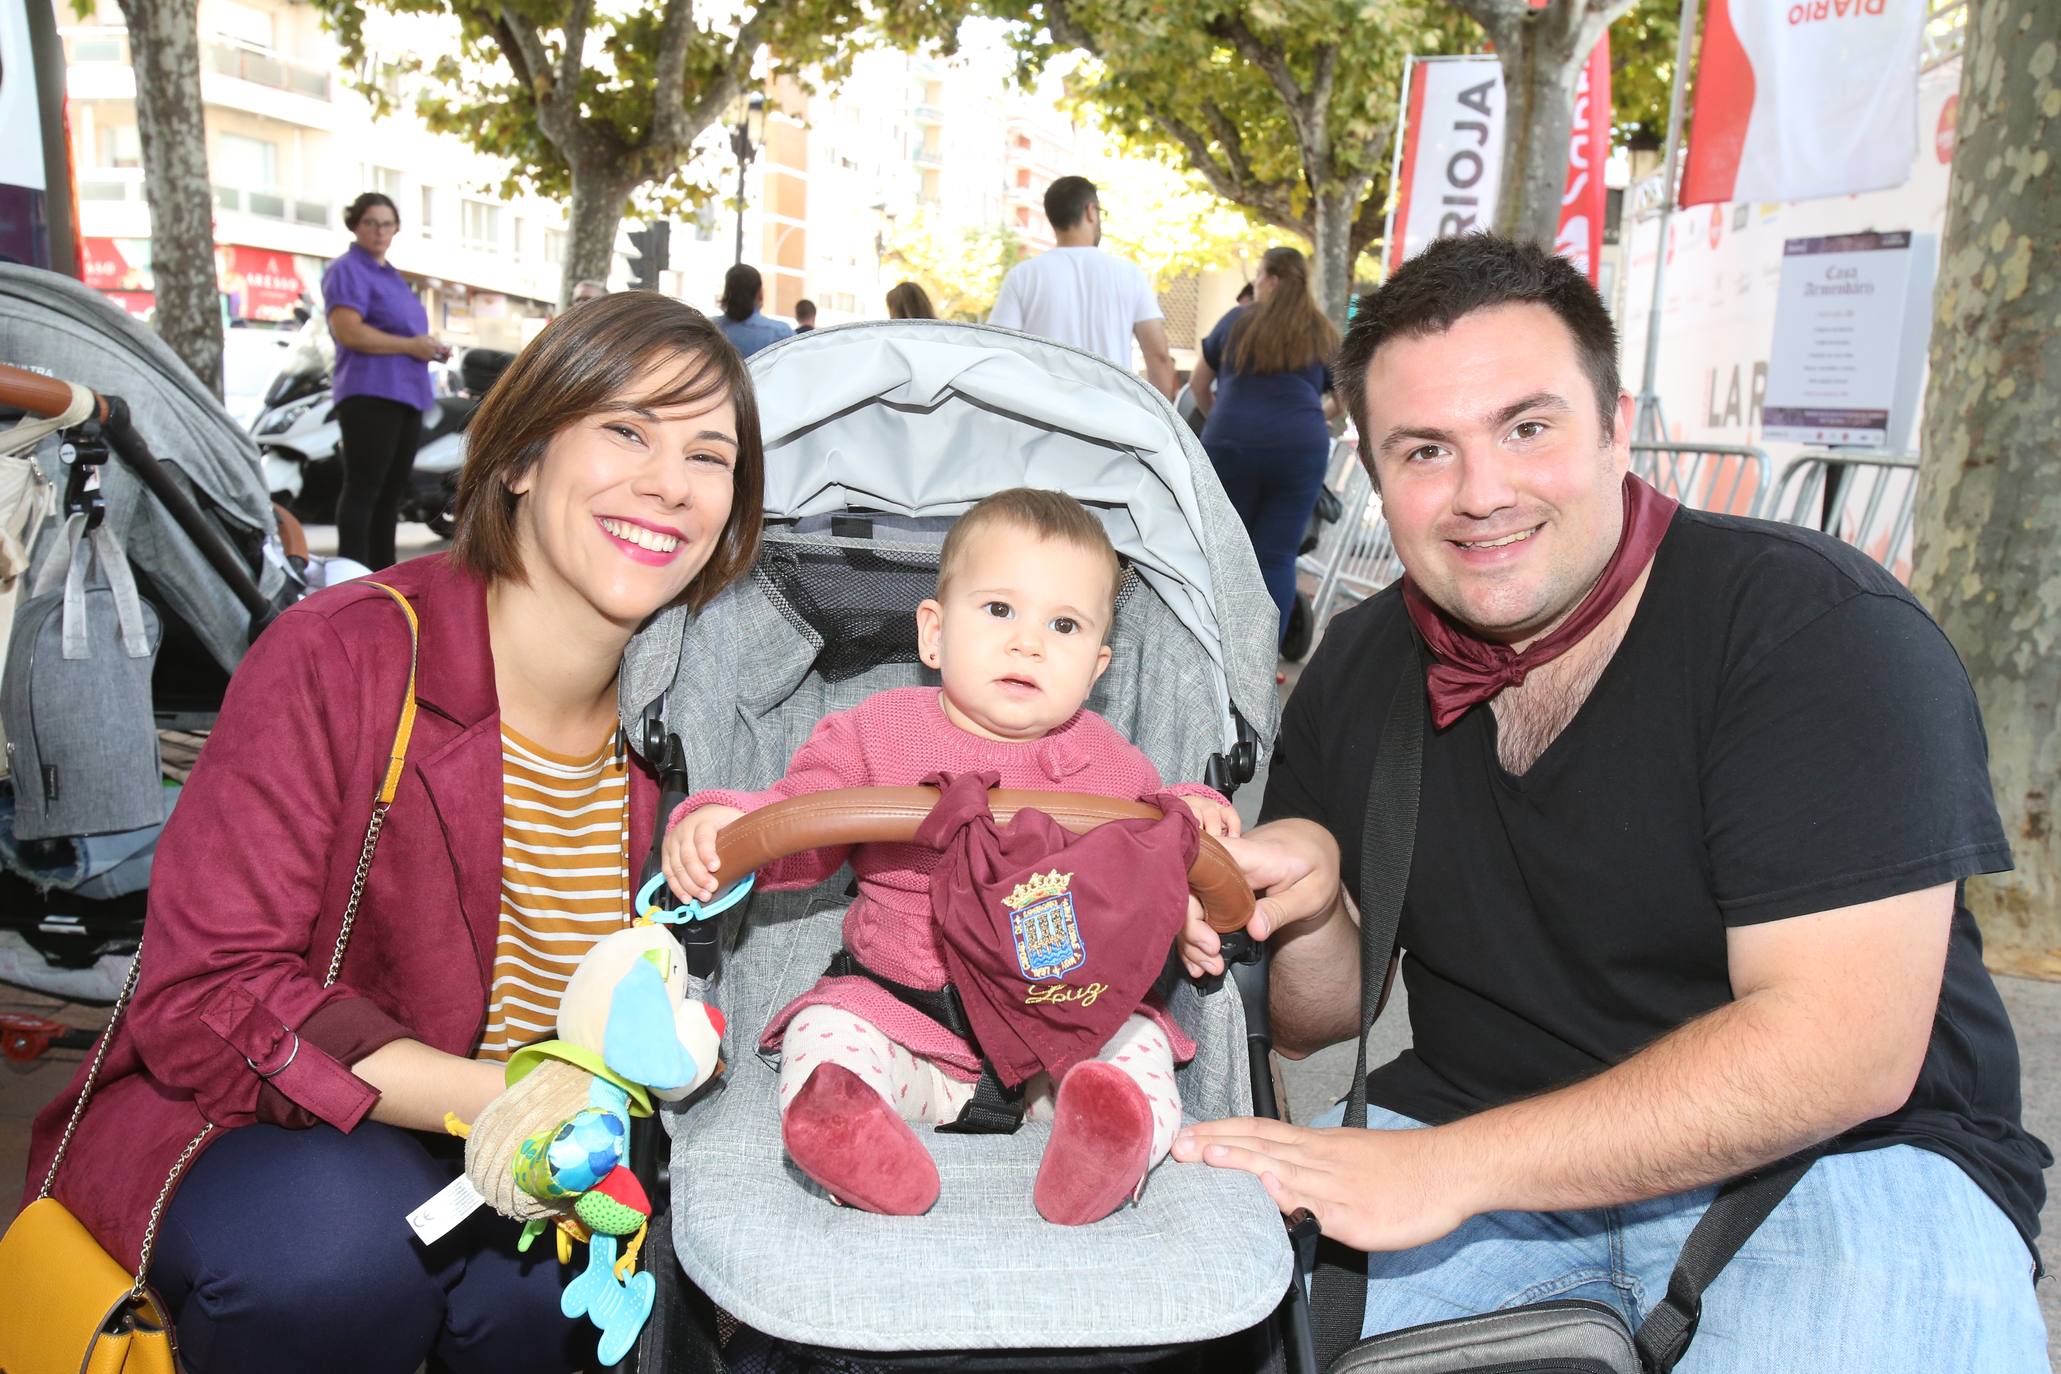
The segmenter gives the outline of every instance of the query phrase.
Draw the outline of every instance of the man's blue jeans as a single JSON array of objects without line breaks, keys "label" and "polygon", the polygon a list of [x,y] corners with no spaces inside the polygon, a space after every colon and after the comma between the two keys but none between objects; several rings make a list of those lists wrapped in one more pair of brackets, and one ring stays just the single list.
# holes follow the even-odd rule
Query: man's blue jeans
[{"label": "man's blue jeans", "polygon": [[[1911,1145],[1821,1158],[1768,1218],[1706,1293],[1702,1320],[1679,1374],[1820,1374],[1824,1371],[2025,1374],[2048,1369],[2045,1327],[2033,1290],[2031,1256],[2012,1224],[1964,1172],[1944,1157]],[[1365,1335],[1552,1299],[1587,1298],[1614,1306],[1634,1330],[1661,1299],[1681,1248],[1716,1191],[1708,1188],[1632,1205],[1564,1213],[1492,1213],[1473,1218],[1449,1236],[1414,1250],[1371,1256]],[[1369,1124],[1376,1129],[1412,1129],[1420,1123],[1370,1105]],[[1334,1109],[1315,1124],[1339,1125],[1343,1109]]]}]

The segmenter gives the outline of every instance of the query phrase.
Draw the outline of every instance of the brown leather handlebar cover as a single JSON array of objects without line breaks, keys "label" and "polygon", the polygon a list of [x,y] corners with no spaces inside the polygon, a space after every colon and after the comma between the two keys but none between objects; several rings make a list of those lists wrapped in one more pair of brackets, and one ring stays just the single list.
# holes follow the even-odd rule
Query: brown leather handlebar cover
[{"label": "brown leather handlebar cover", "polygon": [[[0,364],[0,404],[21,409],[32,415],[46,419],[64,414],[72,405],[72,391],[66,382],[5,364]],[[96,409],[101,418],[105,417],[105,403],[101,402]]]},{"label": "brown leather handlebar cover", "polygon": [[[911,841],[939,798],[939,790],[928,787],[827,789],[753,810],[724,828],[716,840],[721,873],[727,878],[753,871],[779,858],[830,845]],[[990,793],[990,807],[998,822],[1006,824],[1020,808],[1040,810],[1075,833],[1084,833],[1110,820],[1157,818],[1161,813],[1151,805],[1089,794],[1004,789]],[[1237,865],[1216,838],[1205,834],[1188,879],[1211,927],[1222,933],[1244,929],[1254,909],[1253,894]]]}]

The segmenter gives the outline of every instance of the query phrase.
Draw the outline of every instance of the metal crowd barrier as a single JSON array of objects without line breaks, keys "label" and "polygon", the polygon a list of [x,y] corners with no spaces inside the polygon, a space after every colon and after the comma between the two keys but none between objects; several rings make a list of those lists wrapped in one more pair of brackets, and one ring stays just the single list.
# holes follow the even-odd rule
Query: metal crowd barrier
[{"label": "metal crowd barrier", "polygon": [[1298,561],[1298,571],[1318,579],[1311,600],[1313,622],[1320,628],[1342,597],[1348,604],[1367,598],[1402,575],[1381,509],[1380,501],[1358,456],[1356,437],[1349,433],[1334,441],[1326,483],[1343,506],[1340,520],[1321,526],[1317,547]]},{"label": "metal crowd barrier", "polygon": [[1866,552],[1902,582],[1908,583],[1911,573],[1916,498],[1919,479],[1919,456],[1913,453],[1813,452],[1801,455],[1786,467],[1767,512],[1770,518],[1828,533]]},{"label": "metal crowd barrier", "polygon": [[1756,446],[1697,443],[1632,443],[1632,470],[1666,495],[1691,508],[1743,516],[1765,518],[1773,500],[1772,470],[1767,452]]}]

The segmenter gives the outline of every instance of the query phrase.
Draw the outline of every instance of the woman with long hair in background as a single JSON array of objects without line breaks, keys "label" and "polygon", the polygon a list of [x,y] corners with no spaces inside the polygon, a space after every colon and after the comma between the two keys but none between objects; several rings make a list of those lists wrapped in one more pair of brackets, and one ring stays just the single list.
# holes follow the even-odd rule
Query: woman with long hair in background
[{"label": "woman with long hair in background", "polygon": [[888,291],[886,298],[890,319],[938,319],[936,310],[929,297],[922,287],[913,281],[902,281]]},{"label": "woman with long hair in background", "polygon": [[1306,258],[1294,248],[1276,247],[1265,253],[1254,285],[1256,301],[1230,310],[1204,341],[1189,386],[1207,420],[1201,438],[1224,488],[1245,525],[1267,585],[1277,605],[1284,636],[1295,592],[1295,560],[1325,475],[1330,444],[1328,421],[1339,413],[1328,363],[1341,338],[1311,294]]}]

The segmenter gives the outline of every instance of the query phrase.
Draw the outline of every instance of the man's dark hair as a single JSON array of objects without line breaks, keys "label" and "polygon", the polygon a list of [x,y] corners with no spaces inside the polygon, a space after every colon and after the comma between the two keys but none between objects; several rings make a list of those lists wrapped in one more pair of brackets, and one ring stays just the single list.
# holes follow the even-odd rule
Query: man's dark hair
[{"label": "man's dark hair", "polygon": [[1051,182],[1044,195],[1044,209],[1052,228],[1056,231],[1068,230],[1081,223],[1089,206],[1098,203],[1096,186],[1084,177],[1069,175]]},{"label": "man's dark hair", "polygon": [[817,313],[817,307],[812,300],[804,298],[796,302],[794,309],[795,318],[799,321],[813,320]]},{"label": "man's dark hair", "polygon": [[1367,434],[1366,375],[1376,351],[1390,339],[1441,333],[1476,311],[1512,304],[1538,304],[1552,311],[1569,330],[1595,394],[1604,438],[1612,436],[1619,386],[1616,330],[1599,294],[1579,269],[1537,244],[1477,233],[1437,240],[1397,270],[1377,290],[1362,298],[1336,360],[1335,375],[1356,426],[1370,448],[1376,440]]}]

